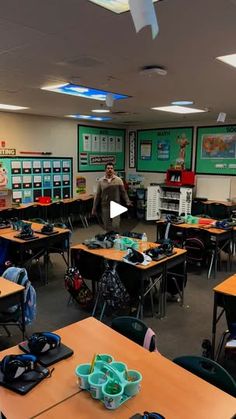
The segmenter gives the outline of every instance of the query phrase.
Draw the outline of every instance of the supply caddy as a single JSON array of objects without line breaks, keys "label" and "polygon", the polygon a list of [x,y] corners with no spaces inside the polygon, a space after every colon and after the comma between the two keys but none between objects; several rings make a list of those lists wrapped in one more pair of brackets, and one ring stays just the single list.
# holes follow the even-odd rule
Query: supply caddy
[{"label": "supply caddy", "polygon": [[91,363],[81,364],[77,366],[75,372],[78,378],[78,384],[80,388],[89,391],[93,398],[102,401],[107,409],[115,409],[139,392],[141,387],[142,376],[139,371],[128,369],[126,364],[122,362],[117,362],[110,354],[103,354],[97,355],[96,353]]}]

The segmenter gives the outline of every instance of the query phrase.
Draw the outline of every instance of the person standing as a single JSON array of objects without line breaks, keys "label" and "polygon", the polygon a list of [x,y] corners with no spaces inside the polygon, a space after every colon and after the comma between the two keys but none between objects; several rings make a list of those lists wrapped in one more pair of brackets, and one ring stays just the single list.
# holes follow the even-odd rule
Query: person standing
[{"label": "person standing", "polygon": [[118,231],[120,224],[120,216],[115,217],[111,219],[110,216],[110,202],[113,201],[119,204],[123,204],[127,206],[131,206],[131,202],[130,202],[122,180],[121,178],[115,175],[114,169],[114,165],[111,161],[105,165],[105,175],[99,179],[98,183],[97,192],[94,201],[92,212],[93,215],[97,215],[98,207],[101,207],[101,211],[103,226],[106,231]]}]

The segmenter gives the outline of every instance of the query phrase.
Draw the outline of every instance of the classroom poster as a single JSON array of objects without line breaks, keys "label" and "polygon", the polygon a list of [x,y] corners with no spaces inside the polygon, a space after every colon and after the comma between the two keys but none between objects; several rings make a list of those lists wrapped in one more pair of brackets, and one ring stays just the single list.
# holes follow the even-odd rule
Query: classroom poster
[{"label": "classroom poster", "polygon": [[198,127],[197,134],[197,142],[195,166],[196,173],[209,174],[236,175],[236,125],[225,125],[221,126],[216,126]]},{"label": "classroom poster", "polygon": [[38,157],[31,158],[29,157],[5,157],[5,156],[0,159],[0,185],[4,180],[4,187],[13,191],[13,201],[19,203],[28,203],[36,201],[40,196],[65,197],[73,197],[73,163],[72,158],[68,157]]},{"label": "classroom poster", "polygon": [[185,169],[191,169],[192,163],[193,132],[193,127],[177,127],[175,128],[164,128],[141,130],[137,130],[137,163],[136,165],[137,171],[146,172],[165,172],[173,165],[184,162]]},{"label": "classroom poster", "polygon": [[100,171],[104,171],[106,162],[107,163],[111,161],[116,165],[115,170],[124,170],[125,160],[125,141],[126,131],[122,129],[116,129],[104,127],[98,127],[78,125],[78,172]]}]

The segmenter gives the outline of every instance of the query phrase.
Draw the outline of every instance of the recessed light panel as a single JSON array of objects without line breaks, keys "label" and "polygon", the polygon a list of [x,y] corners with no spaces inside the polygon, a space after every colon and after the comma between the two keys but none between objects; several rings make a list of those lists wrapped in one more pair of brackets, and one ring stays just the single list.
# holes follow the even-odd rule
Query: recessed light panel
[{"label": "recessed light panel", "polygon": [[107,117],[100,117],[89,115],[73,114],[75,115],[66,115],[66,117],[68,117],[76,119],[90,120],[95,121],[108,121],[112,119],[113,118]]},{"label": "recessed light panel", "polygon": [[183,106],[192,105],[193,103],[193,101],[183,100],[179,100],[181,101],[175,101],[171,102],[172,105]]},{"label": "recessed light panel", "polygon": [[112,93],[114,100],[116,100],[125,99],[129,97],[126,95],[119,94],[91,88],[78,85],[70,83],[66,83],[68,84],[64,84],[44,87],[41,89],[49,91],[81,97],[91,99],[102,101],[106,101],[106,98],[108,93]]},{"label": "recessed light panel", "polygon": [[99,109],[96,109],[92,110],[92,112],[97,113],[110,113],[110,110],[106,109],[101,109],[103,108]]},{"label": "recessed light panel", "polygon": [[192,108],[181,106],[166,106],[162,107],[155,107],[150,109],[161,111],[174,113],[183,114],[199,113],[206,112],[206,110]]},{"label": "recessed light panel", "polygon": [[0,110],[17,110],[30,109],[27,107],[19,106],[15,105],[1,104],[0,105]]},{"label": "recessed light panel", "polygon": [[232,54],[228,55],[216,57],[216,59],[230,65],[234,67],[236,67],[236,54]]},{"label": "recessed light panel", "polygon": [[[91,2],[98,5],[103,7],[109,10],[118,14],[125,12],[126,12],[130,9],[129,8],[128,0],[88,0]],[[159,0],[153,0],[153,3],[157,1]]]}]

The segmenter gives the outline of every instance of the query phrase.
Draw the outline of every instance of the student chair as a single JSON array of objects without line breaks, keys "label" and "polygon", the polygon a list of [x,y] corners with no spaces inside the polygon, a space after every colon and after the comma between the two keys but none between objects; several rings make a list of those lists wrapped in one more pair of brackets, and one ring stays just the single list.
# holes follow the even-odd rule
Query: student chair
[{"label": "student chair", "polygon": [[[28,279],[27,271],[23,268],[12,267],[5,270],[1,277],[5,278],[5,279],[16,283],[25,287],[24,296],[25,321],[27,325],[30,322],[27,316],[28,310],[28,304],[26,295],[29,291],[29,287],[33,287]],[[17,326],[22,333],[22,337],[24,341],[25,338],[24,331],[22,324],[22,315],[20,303],[19,305],[15,305],[8,308],[4,311],[0,312],[0,324],[4,329],[10,338],[11,334],[8,328],[10,326]],[[11,273],[13,270],[13,274]],[[35,295],[35,290],[34,293]]]},{"label": "student chair", "polygon": [[192,204],[191,215],[196,216],[202,216],[205,212],[205,206],[203,202],[197,199],[193,199]]},{"label": "student chair", "polygon": [[158,352],[156,345],[156,336],[153,330],[150,328],[143,322],[139,319],[133,317],[127,316],[123,316],[113,319],[112,322],[111,327],[116,331],[126,337],[143,347],[151,352]]},{"label": "student chair", "polygon": [[[69,245],[68,240],[66,239],[63,241],[62,242],[59,238],[59,241],[54,243],[52,247],[51,245],[48,249],[48,256],[50,256],[50,254],[60,254],[62,257],[67,267],[69,267],[69,261],[66,259],[65,254],[66,253],[67,253]],[[54,227],[56,228],[56,227],[64,229],[65,229],[69,228],[63,223],[54,223]]]},{"label": "student chair", "polygon": [[196,375],[206,381],[222,390],[235,397],[236,397],[236,383],[232,376],[219,364],[213,360],[209,359],[199,356],[182,356],[174,359],[173,362]]}]

